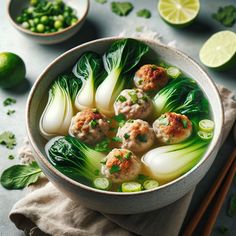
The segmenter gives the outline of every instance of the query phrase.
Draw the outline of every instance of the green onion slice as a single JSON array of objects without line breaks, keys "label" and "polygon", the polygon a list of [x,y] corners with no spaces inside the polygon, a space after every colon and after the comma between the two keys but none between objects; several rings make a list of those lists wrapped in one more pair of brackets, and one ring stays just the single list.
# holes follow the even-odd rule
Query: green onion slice
[{"label": "green onion slice", "polygon": [[212,120],[206,119],[204,119],[199,122],[199,126],[200,130],[204,131],[205,132],[212,132],[214,129],[214,122]]},{"label": "green onion slice", "polygon": [[159,183],[155,180],[149,179],[151,180],[146,180],[143,184],[144,189],[147,190],[155,188],[159,186]]},{"label": "green onion slice", "polygon": [[109,189],[110,185],[110,183],[108,179],[104,177],[100,177],[96,178],[93,182],[93,183],[95,187],[96,188],[101,190],[105,190]]},{"label": "green onion slice", "polygon": [[213,133],[211,132],[198,131],[198,135],[201,139],[205,140],[209,140],[212,139],[213,135]]},{"label": "green onion slice", "polygon": [[124,182],[121,187],[122,188],[122,192],[134,192],[141,191],[142,189],[142,187],[140,183],[136,182]]}]

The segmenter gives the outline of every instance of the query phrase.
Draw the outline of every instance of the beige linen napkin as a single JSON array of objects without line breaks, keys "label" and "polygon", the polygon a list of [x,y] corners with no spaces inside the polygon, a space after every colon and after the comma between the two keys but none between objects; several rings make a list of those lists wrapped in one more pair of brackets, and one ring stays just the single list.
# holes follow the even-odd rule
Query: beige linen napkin
[{"label": "beige linen napkin", "polygon": [[[15,225],[29,235],[34,236],[43,235],[68,236],[83,236],[94,235],[99,236],[110,235],[119,236],[144,235],[167,236],[177,236],[182,224],[191,200],[193,191],[177,201],[166,207],[151,212],[133,215],[114,215],[101,213],[85,208],[79,203],[74,202],[60,192],[45,178],[39,184],[30,188],[31,192],[18,202],[14,206],[10,213],[10,218]],[[225,122],[224,139],[228,134],[236,117],[236,104],[232,98],[234,93],[221,86],[217,86],[220,92],[224,107]],[[28,162],[34,157],[27,141],[24,146],[20,151],[20,157],[24,163]]]}]

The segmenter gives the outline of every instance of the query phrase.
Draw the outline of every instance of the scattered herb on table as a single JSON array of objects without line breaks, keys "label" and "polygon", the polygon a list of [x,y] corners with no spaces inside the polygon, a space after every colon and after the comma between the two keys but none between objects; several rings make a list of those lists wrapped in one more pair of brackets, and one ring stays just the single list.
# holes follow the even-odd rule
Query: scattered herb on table
[{"label": "scattered herb on table", "polygon": [[9,149],[13,149],[16,144],[16,140],[15,136],[12,132],[6,131],[0,134],[0,144],[4,145]]},{"label": "scattered herb on table", "polygon": [[107,3],[107,0],[94,0],[98,3],[103,4]]},{"label": "scattered herb on table", "polygon": [[21,189],[28,186],[33,183],[37,182],[42,172],[36,162],[33,162],[29,165],[16,165],[12,166],[4,171],[1,176],[1,179],[0,179],[2,186],[6,188],[7,189]]},{"label": "scattered herb on table", "polygon": [[8,114],[9,116],[15,113],[15,110],[8,110],[7,112],[7,116]]},{"label": "scattered herb on table", "polygon": [[128,2],[112,2],[111,5],[112,12],[120,16],[126,16],[133,10],[133,6],[132,3]]},{"label": "scattered herb on table", "polygon": [[151,12],[147,9],[143,9],[139,10],[136,14],[138,17],[149,18],[151,17]]},{"label": "scattered herb on table", "polygon": [[3,102],[3,105],[6,106],[8,106],[16,103],[16,99],[9,97],[10,98],[6,98]]},{"label": "scattered herb on table", "polygon": [[212,17],[226,27],[232,27],[234,24],[236,20],[236,7],[232,5],[227,5],[229,6],[221,7],[219,8],[217,13],[212,14]]},{"label": "scattered herb on table", "polygon": [[11,153],[8,157],[9,160],[13,160],[15,158]]},{"label": "scattered herb on table", "polygon": [[236,194],[234,194],[230,199],[229,207],[227,211],[227,213],[230,217],[234,217],[236,214]]},{"label": "scattered herb on table", "polygon": [[222,225],[218,227],[218,229],[221,234],[225,234],[229,231],[228,227],[224,226],[226,225]]}]

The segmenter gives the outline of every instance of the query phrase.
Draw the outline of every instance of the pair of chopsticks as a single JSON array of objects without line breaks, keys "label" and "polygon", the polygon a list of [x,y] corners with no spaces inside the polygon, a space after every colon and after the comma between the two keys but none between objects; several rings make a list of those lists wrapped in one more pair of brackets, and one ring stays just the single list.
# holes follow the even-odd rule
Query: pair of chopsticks
[{"label": "pair of chopsticks", "polygon": [[[203,230],[202,236],[210,236],[216,221],[218,215],[221,209],[227,194],[229,190],[233,180],[236,173],[236,148],[235,148],[224,166],[221,170],[215,181],[195,214],[185,229],[183,233],[183,236],[192,236],[197,226],[207,209],[209,205],[210,204],[219,188],[221,187],[221,188],[217,196],[216,195],[216,200],[207,222],[207,223]],[[223,180],[225,180],[224,182],[223,184]]]}]

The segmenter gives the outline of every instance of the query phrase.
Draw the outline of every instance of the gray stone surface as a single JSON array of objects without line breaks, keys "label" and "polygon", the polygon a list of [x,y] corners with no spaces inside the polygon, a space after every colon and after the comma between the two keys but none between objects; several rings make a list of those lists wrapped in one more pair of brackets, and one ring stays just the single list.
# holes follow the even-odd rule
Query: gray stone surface
[{"label": "gray stone surface", "polygon": [[[27,39],[14,29],[10,24],[6,15],[6,0],[0,0],[0,51],[11,51],[21,56],[25,61],[27,68],[27,82],[20,87],[14,90],[0,90],[0,133],[6,130],[12,131],[16,134],[18,146],[11,151],[0,145],[0,174],[6,168],[13,164],[19,163],[17,159],[11,161],[7,158],[9,154],[16,154],[17,149],[22,143],[25,136],[25,104],[30,87],[45,67],[54,59],[62,53],[71,48],[87,41],[103,37],[114,36],[126,29],[134,29],[140,26],[147,26],[152,30],[159,32],[163,37],[164,42],[175,40],[178,48],[198,61],[198,52],[204,41],[215,32],[227,29],[220,25],[211,18],[211,14],[217,10],[219,6],[236,3],[234,0],[223,1],[219,0],[213,1],[209,0],[201,1],[201,11],[198,20],[192,25],[185,29],[175,29],[164,23],[160,18],[156,10],[156,0],[132,0],[135,7],[129,16],[125,17],[119,17],[113,14],[110,10],[110,0],[104,5],[96,3],[95,0],[91,0],[91,8],[86,22],[80,32],[70,40],[61,44],[49,46],[45,46],[37,44]],[[26,193],[23,191],[7,191],[0,186],[0,235],[5,236],[23,235],[23,233],[17,230],[13,224],[8,220],[8,214],[14,203],[22,197]],[[223,147],[209,173],[199,186],[192,203],[186,222],[198,206],[202,198],[205,194],[220,168],[233,148],[234,144],[231,135]],[[236,92],[235,68],[226,72],[217,72],[206,69],[215,82],[222,84]],[[227,225],[230,230],[226,235],[236,235],[235,219],[231,218],[226,215],[226,210],[228,201],[227,199],[221,212],[216,225]],[[3,107],[2,102],[5,98],[11,96],[17,99],[17,103],[10,108],[17,110],[16,113],[9,117],[6,114],[8,107]],[[136,17],[136,11],[144,7],[149,9],[153,12],[151,19],[145,19]],[[235,183],[229,195],[236,192],[236,185]],[[220,235],[216,228],[213,235]],[[196,235],[200,235],[201,226]],[[236,31],[236,26],[230,30]]]}]

